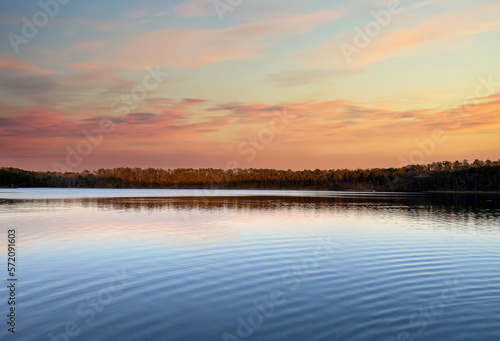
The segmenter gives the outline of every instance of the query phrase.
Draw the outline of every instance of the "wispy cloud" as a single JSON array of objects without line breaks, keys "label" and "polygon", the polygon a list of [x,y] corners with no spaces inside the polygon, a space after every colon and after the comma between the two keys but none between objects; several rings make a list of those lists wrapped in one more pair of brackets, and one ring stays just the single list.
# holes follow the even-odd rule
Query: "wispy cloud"
[{"label": "wispy cloud", "polygon": [[[500,5],[491,5],[467,11],[458,10],[453,13],[442,14],[429,19],[428,16],[415,15],[407,16],[413,24],[409,27],[401,27],[404,23],[395,23],[383,30],[381,34],[375,39],[370,39],[369,45],[363,48],[359,54],[353,54],[352,64],[347,63],[346,59],[340,48],[342,43],[348,43],[354,45],[353,41],[357,34],[352,30],[342,32],[321,43],[314,48],[302,51],[296,55],[306,65],[349,69],[359,69],[373,63],[421,52],[422,48],[435,44],[443,45],[455,43],[465,37],[494,30],[500,28],[500,23],[497,19],[500,14]],[[363,24],[359,27],[363,30]]]},{"label": "wispy cloud", "polygon": [[175,9],[176,14],[182,17],[198,17],[214,15],[216,14],[213,6],[214,0],[188,0],[176,6]]},{"label": "wispy cloud", "polygon": [[[0,117],[0,141],[4,155],[29,157],[39,152],[47,156],[47,162],[61,153],[57,145],[76,143],[81,138],[83,129],[93,129],[102,118],[110,118],[116,125],[115,131],[107,137],[108,147],[95,153],[109,153],[124,154],[126,150],[130,160],[143,154],[146,148],[149,153],[177,153],[181,151],[187,155],[218,155],[219,167],[223,167],[223,155],[234,158],[238,145],[249,137],[255,135],[286,108],[286,119],[290,122],[285,129],[276,134],[272,142],[255,165],[264,166],[264,160],[281,160],[280,168],[286,168],[291,159],[283,158],[308,159],[316,166],[331,167],[337,165],[334,158],[363,150],[368,154],[378,155],[382,153],[411,151],[414,146],[414,139],[429,137],[436,128],[451,136],[459,134],[479,135],[500,129],[500,92],[480,99],[471,116],[461,118],[461,124],[457,126],[455,121],[446,118],[460,118],[460,108],[449,110],[433,109],[406,111],[393,111],[382,108],[369,107],[349,100],[323,101],[310,100],[271,105],[260,103],[223,103],[203,109],[208,103],[205,99],[186,99],[177,102],[169,101],[152,112],[146,113],[135,112],[121,116],[97,115],[78,120],[71,119],[66,113],[40,108],[11,108],[6,111],[16,110],[19,115]],[[453,150],[457,145],[449,144],[440,147],[445,150]],[[203,114],[199,116],[197,110],[202,110]]]},{"label": "wispy cloud", "polygon": [[[211,0],[186,0],[173,3],[150,5],[123,2],[116,9],[108,3],[74,2],[60,11],[18,55],[13,52],[6,34],[0,52],[0,98],[3,102],[0,117],[0,161],[32,160],[32,165],[50,168],[50,163],[65,153],[65,146],[82,139],[82,129],[92,129],[105,117],[116,123],[116,129],[88,159],[90,163],[148,165],[168,158],[168,166],[223,167],[230,157],[239,157],[237,145],[264,129],[283,106],[294,119],[252,163],[240,165],[255,167],[300,168],[369,165],[387,165],[405,151],[412,150],[416,138],[428,136],[434,129],[447,130],[450,143],[441,145],[434,157],[476,152],[475,158],[493,150],[498,144],[500,94],[479,98],[473,113],[461,118],[461,124],[445,119],[462,111],[445,109],[473,95],[478,78],[487,74],[498,80],[497,65],[500,5],[495,0],[465,1],[438,0],[402,3],[403,10],[348,63],[340,48],[342,42],[353,43],[355,26],[363,29],[368,22],[374,20],[373,12],[387,9],[387,1],[313,1],[259,0],[242,3],[220,20]],[[149,68],[157,65],[172,75],[145,98],[134,103],[126,113],[113,111],[112,104],[116,98],[126,101]],[[22,33],[22,17],[33,18],[32,8],[18,2],[5,14],[0,15],[0,31]]]},{"label": "wispy cloud", "polygon": [[276,39],[304,33],[323,23],[339,17],[339,13],[330,11],[323,11],[315,13],[291,16],[277,20],[273,20],[243,24],[221,29],[170,29],[142,34],[131,37],[122,48],[112,52],[97,56],[95,60],[109,66],[128,68],[143,68],[148,65],[154,65],[158,64],[170,67],[198,67],[203,65],[212,64],[227,60],[244,60],[256,58],[267,53],[269,48]]}]

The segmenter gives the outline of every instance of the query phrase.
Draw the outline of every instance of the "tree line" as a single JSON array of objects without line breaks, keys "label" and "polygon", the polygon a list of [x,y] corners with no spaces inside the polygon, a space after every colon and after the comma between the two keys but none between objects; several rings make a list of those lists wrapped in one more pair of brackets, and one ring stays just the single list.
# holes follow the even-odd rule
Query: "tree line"
[{"label": "tree line", "polygon": [[410,165],[398,168],[346,169],[320,170],[308,170],[242,169],[222,169],[204,168],[200,169],[186,168],[164,170],[155,168],[142,169],[125,167],[78,172],[38,172],[6,167],[0,168],[0,187],[113,188],[160,188],[183,189],[288,189],[320,190],[429,191],[500,191],[500,161],[476,160],[471,163],[464,160],[452,162],[448,161],[431,163],[424,165]]}]

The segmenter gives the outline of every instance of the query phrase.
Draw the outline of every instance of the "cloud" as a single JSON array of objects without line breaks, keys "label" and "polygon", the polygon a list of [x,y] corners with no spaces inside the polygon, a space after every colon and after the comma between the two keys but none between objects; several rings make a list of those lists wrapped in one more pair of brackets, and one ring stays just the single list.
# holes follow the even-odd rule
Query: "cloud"
[{"label": "cloud", "polygon": [[37,67],[33,64],[29,62],[20,59],[4,58],[0,58],[0,70],[10,70],[18,72],[24,75],[41,76],[54,74],[54,72],[47,70],[43,70]]},{"label": "cloud", "polygon": [[259,0],[245,1],[211,0],[187,0],[174,7],[174,13],[180,17],[187,18],[191,18],[215,16],[219,15],[218,11],[222,11],[228,15],[241,18],[264,18],[271,19],[283,16],[290,15],[290,13],[303,13],[310,12],[313,6],[310,1],[284,0]]},{"label": "cloud", "polygon": [[27,97],[32,96],[41,95],[54,89],[57,87],[57,84],[45,77],[29,76],[21,76],[15,73],[9,72],[0,71],[0,76],[2,79],[2,83],[0,86],[1,91],[4,91],[11,96],[22,97]]},{"label": "cloud", "polygon": [[85,40],[87,41],[82,41],[77,43],[75,46],[76,49],[81,50],[99,50],[107,47],[109,43],[107,41],[103,40]]},{"label": "cloud", "polygon": [[[365,105],[347,100],[323,101],[305,100],[271,105],[262,103],[220,103],[205,109],[196,107],[203,99],[175,101],[165,101],[152,112],[137,112],[115,117],[110,116],[106,113],[93,115],[82,119],[70,119],[67,113],[42,108],[6,107],[5,112],[0,118],[0,150],[4,159],[39,157],[38,162],[49,168],[52,161],[64,159],[67,146],[74,146],[85,138],[82,131],[97,129],[102,118],[111,119],[116,125],[114,132],[105,136],[102,144],[94,152],[96,158],[116,163],[117,156],[124,165],[136,164],[137,158],[143,160],[146,154],[152,160],[167,155],[185,155],[181,158],[169,160],[170,165],[181,166],[188,158],[209,161],[211,166],[224,167],[229,160],[234,159],[240,161],[242,167],[274,167],[279,168],[302,167],[305,159],[314,168],[341,161],[354,162],[352,155],[357,155],[358,163],[370,160],[387,166],[387,158],[391,156],[396,163],[397,156],[415,150],[415,138],[425,139],[430,137],[435,129],[440,129],[452,140],[453,136],[469,136],[469,140],[458,140],[440,145],[440,151],[451,153],[459,148],[471,148],[470,139],[487,136],[494,137],[500,128],[500,92],[477,100],[477,105],[446,110],[431,108],[423,110],[395,111]],[[256,162],[249,163],[245,154],[238,153],[238,148],[252,137],[257,137],[271,127],[281,127],[274,131],[271,143],[264,145]],[[204,110],[202,115],[198,115],[197,110]],[[95,167],[107,167],[102,163]]]},{"label": "cloud", "polygon": [[312,14],[296,15],[291,15],[285,18],[237,25],[229,28],[213,29],[187,29],[183,28],[162,30],[133,36],[126,42],[124,46],[116,51],[108,51],[99,56],[96,56],[94,61],[111,67],[134,68],[141,68],[157,64],[170,67],[196,67],[228,60],[248,60],[264,55],[276,40],[281,37],[306,33],[320,24],[339,18],[339,13],[330,11],[321,11]]},{"label": "cloud", "polygon": [[[137,145],[157,147],[166,143],[179,146],[183,145],[187,146],[185,142],[200,143],[203,139],[203,133],[217,131],[223,126],[229,124],[229,118],[215,115],[206,115],[203,120],[197,120],[193,122],[190,110],[197,102],[172,103],[169,107],[158,108],[157,113],[132,113],[117,117],[113,117],[108,114],[91,116],[81,119],[71,119],[69,114],[60,111],[33,107],[13,107],[7,108],[6,112],[16,112],[15,116],[0,117],[0,140],[4,154],[14,156],[23,156],[34,155],[33,150],[39,151],[39,147],[45,145],[49,149],[40,155],[45,155],[56,146],[63,150],[66,145],[71,145],[85,138],[83,131],[98,129],[100,120],[111,119],[116,125],[116,132],[107,139],[111,141],[121,141],[119,149],[136,148]],[[21,140],[23,141],[21,150],[18,145]],[[29,145],[33,146],[32,150],[26,150]],[[58,154],[62,150],[57,150]]]},{"label": "cloud", "polygon": [[133,9],[135,10],[128,11],[125,15],[126,18],[129,19],[137,19],[141,18],[146,17],[154,13],[154,11],[150,9]]},{"label": "cloud", "polygon": [[[401,27],[401,23],[390,23],[387,28],[382,28],[380,35],[370,39],[367,47],[359,47],[359,52],[353,52],[350,56],[353,63],[349,63],[341,49],[341,44],[347,44],[356,47],[354,40],[356,33],[352,30],[342,32],[325,41],[313,48],[296,54],[297,58],[305,65],[319,67],[348,68],[359,69],[369,64],[380,62],[392,58],[410,55],[419,52],[423,48],[439,42],[441,48],[447,44],[455,43],[464,37],[497,29],[500,25],[498,18],[500,14],[500,5],[491,5],[467,11],[459,11],[443,14],[430,19],[426,17],[418,23],[414,23],[417,16],[406,13],[412,26],[408,27]],[[359,25],[360,30],[364,30],[364,25]],[[369,20],[374,21],[374,17]]]},{"label": "cloud", "polygon": [[201,17],[206,16],[215,15],[215,11],[212,5],[215,0],[188,0],[176,6],[174,10],[177,15],[181,17]]},{"label": "cloud", "polygon": [[207,102],[207,100],[206,99],[194,98],[184,98],[183,101],[183,103],[190,104],[194,104]]},{"label": "cloud", "polygon": [[279,87],[290,87],[307,85],[312,84],[320,84],[325,82],[329,82],[343,78],[353,74],[353,72],[349,70],[314,69],[309,70],[297,70],[281,72],[268,75],[267,80]]},{"label": "cloud", "polygon": [[57,85],[50,76],[53,72],[40,69],[34,65],[26,61],[5,58],[0,60],[0,77],[2,81],[0,84],[0,91],[5,93],[11,97],[29,97],[43,94],[54,89]]}]

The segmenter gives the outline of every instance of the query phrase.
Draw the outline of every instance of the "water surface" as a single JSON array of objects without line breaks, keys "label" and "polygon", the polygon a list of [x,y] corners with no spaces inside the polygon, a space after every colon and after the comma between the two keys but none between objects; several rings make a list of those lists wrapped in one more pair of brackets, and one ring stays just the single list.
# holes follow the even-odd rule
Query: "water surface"
[{"label": "water surface", "polygon": [[[1,254],[6,263],[6,231],[15,227],[19,246],[17,262],[18,284],[17,326],[15,340],[387,340],[500,340],[500,203],[498,195],[452,195],[278,191],[121,190],[56,189],[0,189]],[[0,305],[1,316],[6,316],[8,307],[5,298]],[[2,321],[0,340],[7,336],[6,324]],[[8,277],[4,266],[1,279]],[[7,298],[7,289],[3,288],[1,294]]]}]

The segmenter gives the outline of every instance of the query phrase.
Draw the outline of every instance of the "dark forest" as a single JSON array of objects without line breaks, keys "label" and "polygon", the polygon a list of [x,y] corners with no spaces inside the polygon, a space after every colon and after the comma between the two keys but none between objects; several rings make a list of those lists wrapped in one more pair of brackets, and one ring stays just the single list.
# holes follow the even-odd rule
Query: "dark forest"
[{"label": "dark forest", "polygon": [[228,189],[288,189],[311,190],[349,190],[372,191],[500,191],[500,161],[476,160],[470,163],[466,160],[452,162],[448,161],[431,163],[426,165],[410,165],[399,168],[393,168],[316,170],[305,170],[245,169],[197,169],[187,168],[167,170],[150,168],[146,169],[125,167],[110,169],[100,169],[92,171],[57,173],[59,172],[37,172],[5,167],[0,168],[0,187],[7,187],[109,188],[160,188],[183,189],[197,188]]}]

